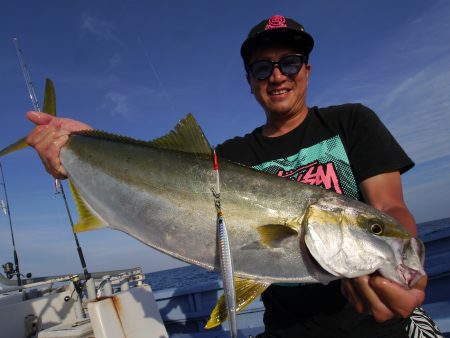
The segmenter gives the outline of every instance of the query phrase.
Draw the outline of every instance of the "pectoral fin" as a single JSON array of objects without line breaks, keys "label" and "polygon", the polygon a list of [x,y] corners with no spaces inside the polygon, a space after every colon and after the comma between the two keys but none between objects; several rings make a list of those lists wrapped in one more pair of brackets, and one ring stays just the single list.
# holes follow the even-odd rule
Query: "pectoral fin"
[{"label": "pectoral fin", "polygon": [[78,223],[74,225],[74,231],[77,232],[89,231],[99,229],[107,226],[94,214],[93,214],[84,201],[81,197],[73,183],[69,180],[69,184],[78,212],[80,218],[79,219]]},{"label": "pectoral fin", "polygon": [[292,236],[298,236],[298,231],[290,224],[270,224],[257,227],[257,230],[260,236],[260,243],[265,246],[271,248],[275,248],[280,246],[282,241]]},{"label": "pectoral fin", "polygon": [[[236,301],[236,312],[240,312],[261,294],[271,284],[262,282],[235,277]],[[218,301],[215,307],[211,313],[210,318],[204,328],[208,329],[215,327],[219,325],[227,319],[227,312],[224,295],[222,295]]]}]

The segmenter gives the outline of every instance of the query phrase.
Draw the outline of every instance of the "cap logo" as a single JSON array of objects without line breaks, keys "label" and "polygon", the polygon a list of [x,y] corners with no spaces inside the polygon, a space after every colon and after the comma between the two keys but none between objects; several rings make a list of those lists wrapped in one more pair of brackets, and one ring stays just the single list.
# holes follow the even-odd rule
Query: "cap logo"
[{"label": "cap logo", "polygon": [[274,15],[268,19],[267,26],[266,24],[265,30],[268,30],[280,28],[287,28],[286,20],[284,16],[280,15]]}]

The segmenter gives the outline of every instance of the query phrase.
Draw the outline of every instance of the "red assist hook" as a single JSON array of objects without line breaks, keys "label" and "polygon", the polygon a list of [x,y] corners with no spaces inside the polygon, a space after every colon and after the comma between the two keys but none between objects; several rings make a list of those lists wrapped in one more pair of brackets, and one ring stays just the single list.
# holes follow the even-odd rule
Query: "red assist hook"
[{"label": "red assist hook", "polygon": [[213,152],[213,167],[215,171],[218,171],[219,168],[218,163],[218,159],[215,149]]}]

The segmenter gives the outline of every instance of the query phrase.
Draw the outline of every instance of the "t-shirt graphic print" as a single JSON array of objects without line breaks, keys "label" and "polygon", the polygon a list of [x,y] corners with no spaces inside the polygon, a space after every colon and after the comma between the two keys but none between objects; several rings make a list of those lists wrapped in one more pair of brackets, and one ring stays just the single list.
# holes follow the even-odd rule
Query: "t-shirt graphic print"
[{"label": "t-shirt graphic print", "polygon": [[356,181],[350,166],[349,160],[340,137],[338,135],[320,142],[310,147],[301,149],[298,153],[287,157],[273,160],[253,166],[253,168],[296,181],[307,184],[315,185],[353,198],[358,199],[358,191]]}]

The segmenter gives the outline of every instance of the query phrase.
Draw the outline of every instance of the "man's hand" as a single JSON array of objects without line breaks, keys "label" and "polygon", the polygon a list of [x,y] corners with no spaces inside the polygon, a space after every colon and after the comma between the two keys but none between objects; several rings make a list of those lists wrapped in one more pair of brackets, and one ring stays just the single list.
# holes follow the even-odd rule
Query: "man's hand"
[{"label": "man's hand", "polygon": [[81,122],[65,118],[58,118],[45,113],[35,112],[27,112],[27,118],[37,125],[29,134],[27,137],[27,143],[37,151],[47,171],[56,178],[62,179],[67,177],[67,173],[61,164],[60,159],[60,151],[61,149],[67,141],[71,132],[82,130],[93,129],[90,126]]},{"label": "man's hand", "polygon": [[[371,275],[350,279],[342,280],[342,292],[359,313],[370,313],[376,321],[381,322],[388,320],[395,317],[406,317],[410,315],[414,309],[422,304],[425,298],[425,288],[427,284],[427,276],[422,278],[410,289],[406,289],[400,285],[385,278],[376,273]],[[415,237],[417,233],[415,221],[404,201],[400,173],[396,171],[377,175],[369,178],[360,183],[360,188],[366,203],[390,215],[395,218]]]},{"label": "man's hand", "polygon": [[371,314],[377,322],[383,322],[392,318],[397,317],[407,318],[415,308],[421,305],[425,298],[425,288],[427,284],[427,276],[423,277],[410,289],[406,289],[400,285],[385,278],[377,274],[350,279],[346,279],[342,281],[342,292],[344,295],[355,308],[357,312]]}]

